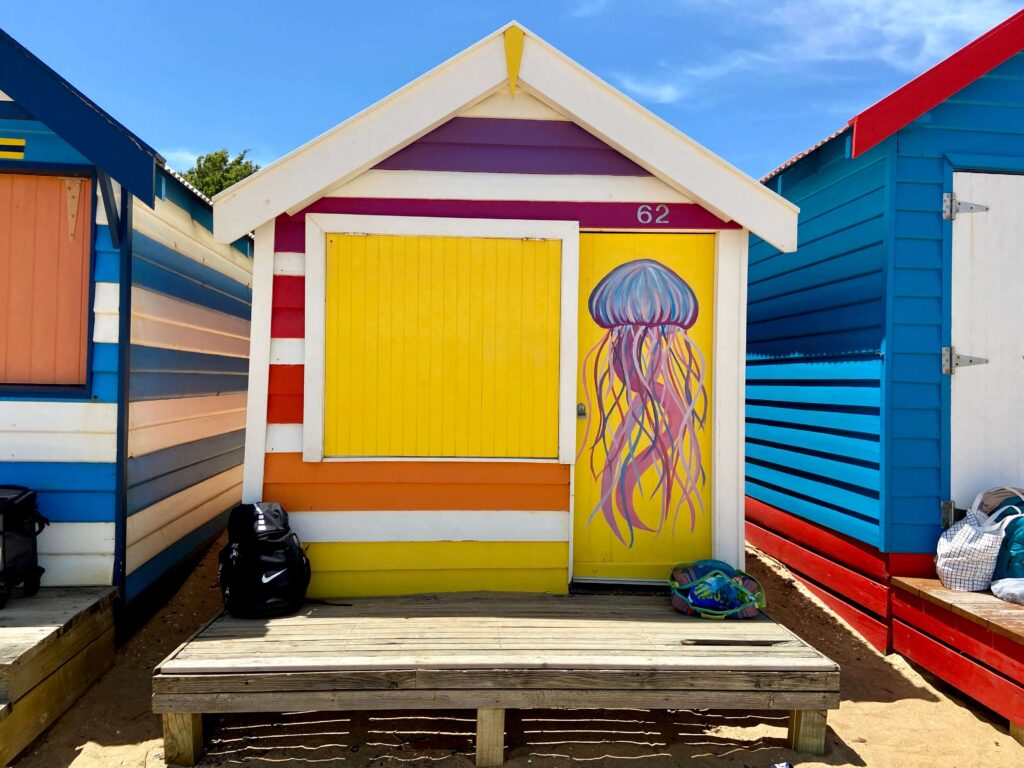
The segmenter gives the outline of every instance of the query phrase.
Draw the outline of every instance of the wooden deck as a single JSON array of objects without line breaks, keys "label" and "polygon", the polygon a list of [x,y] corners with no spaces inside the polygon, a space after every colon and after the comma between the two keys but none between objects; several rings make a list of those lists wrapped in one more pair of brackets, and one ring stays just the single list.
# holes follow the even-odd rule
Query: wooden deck
[{"label": "wooden deck", "polygon": [[502,764],[504,709],[632,707],[654,709],[790,710],[790,740],[796,750],[820,753],[824,750],[826,710],[839,707],[839,667],[771,619],[719,622],[682,617],[661,597],[611,596],[559,596],[493,593],[436,595],[352,600],[344,604],[310,606],[298,615],[268,620],[240,620],[222,615],[159,664],[153,682],[153,711],[164,713],[165,753],[169,762],[193,765],[201,751],[202,713],[412,709],[478,709],[477,763],[483,767]]},{"label": "wooden deck", "polygon": [[80,588],[44,588],[33,598],[21,598],[19,589],[5,608],[0,611],[0,765],[6,765],[87,690],[90,685],[112,664],[114,653],[113,601],[116,590],[110,587],[84,587]]},{"label": "wooden deck", "polygon": [[893,579],[893,644],[895,650],[1008,719],[1010,735],[1024,745],[1024,607],[1003,601],[988,592],[963,592],[947,589],[936,579],[899,577]]}]

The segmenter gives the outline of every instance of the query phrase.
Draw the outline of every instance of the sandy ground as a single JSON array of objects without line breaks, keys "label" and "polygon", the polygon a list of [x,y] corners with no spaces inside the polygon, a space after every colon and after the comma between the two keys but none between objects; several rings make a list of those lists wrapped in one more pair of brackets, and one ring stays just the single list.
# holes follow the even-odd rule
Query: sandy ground
[{"label": "sandy ground", "polygon": [[[747,565],[768,589],[770,613],[842,666],[842,706],[829,715],[828,754],[811,760],[785,749],[786,716],[779,713],[604,711],[532,711],[508,713],[508,765],[518,768],[560,768],[564,766],[725,766],[765,768],[787,760],[795,766],[865,766],[871,768],[1005,768],[1024,765],[1024,749],[1008,736],[1005,723],[897,656],[882,657],[861,640],[837,617],[787,575],[785,569],[767,558],[750,556]],[[473,712],[429,713],[378,713],[310,713],[212,718],[208,725],[209,745],[202,766],[280,766],[286,768],[404,768],[409,767],[468,768],[472,766]],[[174,598],[119,650],[114,668],[15,764],[15,768],[164,768],[159,718],[150,712],[150,674],[155,665],[221,607],[215,580],[215,546]]]}]

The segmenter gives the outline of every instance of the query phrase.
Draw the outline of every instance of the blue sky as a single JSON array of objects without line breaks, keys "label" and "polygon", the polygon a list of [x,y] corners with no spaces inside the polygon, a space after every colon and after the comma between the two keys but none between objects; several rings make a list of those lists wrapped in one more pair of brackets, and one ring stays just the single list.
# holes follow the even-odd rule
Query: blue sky
[{"label": "blue sky", "polygon": [[295,0],[285,5],[257,0],[118,0],[50,0],[44,3],[9,3],[3,13],[4,28],[123,123],[164,154],[171,166],[184,171],[196,154],[227,146],[232,152],[245,148],[264,165],[384,96],[514,18],[579,62],[740,168],[757,177],[841,126],[847,119],[1019,9],[1022,3],[1008,0],[530,0],[359,0]]}]

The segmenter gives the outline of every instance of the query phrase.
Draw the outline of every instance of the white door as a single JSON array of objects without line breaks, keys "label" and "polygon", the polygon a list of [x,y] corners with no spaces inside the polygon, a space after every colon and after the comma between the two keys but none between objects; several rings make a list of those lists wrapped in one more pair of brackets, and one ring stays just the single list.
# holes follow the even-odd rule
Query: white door
[{"label": "white door", "polygon": [[989,360],[984,364],[956,367],[951,379],[951,496],[958,508],[967,508],[979,491],[998,485],[1024,485],[1024,267],[1024,176],[974,173],[955,173],[953,186],[956,200],[989,206],[988,212],[958,213],[952,222],[952,308],[951,340],[957,354]]}]

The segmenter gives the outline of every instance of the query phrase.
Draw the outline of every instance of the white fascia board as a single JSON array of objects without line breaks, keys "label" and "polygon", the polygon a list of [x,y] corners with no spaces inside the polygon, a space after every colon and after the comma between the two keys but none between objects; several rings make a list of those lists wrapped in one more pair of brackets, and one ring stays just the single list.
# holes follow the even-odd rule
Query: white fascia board
[{"label": "white fascia board", "polygon": [[503,35],[498,31],[379,102],[216,196],[214,200],[214,235],[219,242],[231,242],[285,211],[294,212],[318,198],[325,190],[351,179],[456,115],[459,111],[489,95],[507,79]]},{"label": "white fascia board", "polygon": [[556,104],[582,127],[672,186],[693,197],[720,216],[735,221],[785,252],[796,250],[798,207],[786,200],[688,137],[542,40],[532,35],[526,38],[519,76],[525,86],[544,99]]}]

